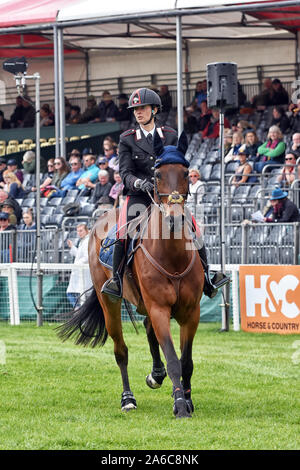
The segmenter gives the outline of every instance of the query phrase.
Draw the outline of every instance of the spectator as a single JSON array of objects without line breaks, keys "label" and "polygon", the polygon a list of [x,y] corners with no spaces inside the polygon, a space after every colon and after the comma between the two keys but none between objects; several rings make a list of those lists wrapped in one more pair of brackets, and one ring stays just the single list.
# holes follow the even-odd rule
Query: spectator
[{"label": "spectator", "polygon": [[262,144],[258,149],[258,153],[260,157],[259,161],[255,163],[254,168],[260,174],[265,166],[271,164],[280,164],[284,162],[285,148],[285,144],[283,141],[283,136],[280,130],[277,126],[272,126],[269,130],[267,138],[267,141]]},{"label": "spectator", "polygon": [[[34,152],[30,150],[24,153],[23,157],[22,164],[24,171],[24,173],[29,174],[35,174],[36,172],[36,163],[35,152]],[[47,168],[47,165],[45,159],[44,159],[41,154],[40,159],[40,171],[41,173],[45,173]]]},{"label": "spectator", "polygon": [[233,131],[230,129],[228,128],[224,130],[224,151],[225,155],[227,154],[230,149],[232,145]]},{"label": "spectator", "polygon": [[298,158],[300,155],[300,133],[296,132],[298,133],[294,133],[292,137],[292,145],[290,150],[298,154]]},{"label": "spectator", "polygon": [[273,92],[271,98],[271,105],[284,105],[289,103],[289,97],[288,93],[283,86],[281,81],[277,78],[272,81],[272,86]]},{"label": "spectator", "polygon": [[211,111],[208,107],[207,104],[207,100],[203,100],[200,104],[199,109],[200,107],[201,112],[199,117],[198,120],[198,129],[199,131],[203,131],[209,122],[211,117],[212,112]]},{"label": "spectator", "polygon": [[109,181],[109,175],[107,171],[105,170],[100,170],[98,174],[98,182],[94,184],[93,183],[89,183],[89,187],[93,189],[92,193],[91,202],[93,204],[98,204],[100,199],[103,197],[108,197],[111,189],[112,185]]},{"label": "spectator", "polygon": [[191,107],[185,108],[184,107],[183,113],[184,131],[189,135],[195,134],[199,130],[196,116],[194,114],[194,105],[189,106]]},{"label": "spectator", "polygon": [[272,97],[274,92],[272,84],[272,80],[270,78],[266,78],[264,81],[263,85],[263,89],[261,93],[260,94],[253,97],[252,100],[253,107],[257,109],[258,111],[262,111],[272,104]]},{"label": "spectator", "polygon": [[293,202],[288,199],[288,193],[283,191],[281,188],[275,188],[272,192],[270,199],[271,204],[272,208],[271,214],[268,214],[264,219],[265,222],[287,223],[288,222],[300,222],[300,215],[299,210]]},{"label": "spectator", "polygon": [[54,124],[54,115],[50,108],[49,104],[45,104],[41,107],[40,112],[40,126],[43,127],[53,126]]},{"label": "spectator", "polygon": [[248,130],[255,130],[254,126],[252,124],[245,120],[239,120],[236,125],[236,130],[240,132],[244,133]]},{"label": "spectator", "polygon": [[[71,272],[69,283],[67,289],[67,298],[74,309],[78,302],[80,295],[92,286],[89,269],[84,270],[84,279],[82,278],[81,273],[79,269],[73,268]],[[78,237],[80,239],[78,247],[75,246],[73,242],[69,239],[67,241],[68,246],[70,249],[70,253],[74,258],[74,265],[80,265],[88,263],[88,253],[89,233],[87,225],[81,222],[76,228]]]},{"label": "spectator", "polygon": [[17,245],[18,253],[18,261],[27,262],[32,259],[33,252],[35,255],[36,241],[36,224],[34,220],[33,209],[31,208],[26,208],[23,212],[22,219],[23,217],[23,222],[18,228],[21,232],[18,236],[18,247]]},{"label": "spectator", "polygon": [[65,96],[64,98],[65,102],[65,122],[67,123],[70,117],[71,109],[72,105],[69,99]]},{"label": "spectator", "polygon": [[239,163],[240,161],[239,166],[235,169],[235,174],[232,181],[232,185],[236,187],[236,188],[246,183],[249,183],[250,181],[249,175],[252,171],[252,167],[249,163],[247,159],[247,155],[245,151],[243,150],[238,152]]},{"label": "spectator", "polygon": [[100,122],[115,121],[117,121],[116,120],[118,116],[118,109],[117,107],[113,101],[111,95],[109,91],[104,91],[102,95],[102,100],[99,105],[100,121]]},{"label": "spectator", "polygon": [[97,105],[95,97],[93,95],[89,95],[87,99],[87,107],[83,113],[82,114],[81,118],[80,123],[86,123],[98,121],[100,120],[100,116],[99,109]]},{"label": "spectator", "polygon": [[293,133],[300,133],[300,100],[297,100],[297,104],[292,103],[289,108],[290,114],[291,112],[290,121],[290,128]]},{"label": "spectator", "polygon": [[117,121],[124,122],[128,122],[130,123],[132,118],[132,114],[130,109],[128,109],[128,97],[125,93],[121,93],[118,97],[119,103],[117,117]]},{"label": "spectator", "polygon": [[194,207],[202,202],[203,197],[205,192],[205,186],[204,182],[201,181],[201,174],[199,170],[195,168],[193,168],[189,170],[189,193],[187,198],[187,202],[188,204],[193,206]]},{"label": "spectator", "polygon": [[7,168],[6,162],[5,158],[0,157],[0,183],[4,181],[3,178],[3,173]]},{"label": "spectator", "polygon": [[276,182],[282,187],[286,188],[290,187],[293,182],[294,181],[296,176],[295,174],[297,155],[291,152],[292,153],[287,153],[285,157],[285,164],[281,170],[280,173],[277,178]]},{"label": "spectator", "polygon": [[7,170],[10,172],[14,173],[20,182],[23,183],[23,173],[21,169],[18,169],[17,161],[14,159],[9,159],[7,162]]},{"label": "spectator", "polygon": [[10,202],[13,204],[14,208],[14,212],[17,218],[17,222],[19,225],[22,215],[22,210],[18,202],[14,199],[10,197],[9,196],[7,192],[2,189],[0,189],[0,209],[2,209],[4,203],[9,201]]},{"label": "spectator", "polygon": [[115,169],[114,171],[113,168],[109,167],[109,165],[108,161],[106,157],[100,157],[98,161],[99,166],[100,170],[105,170],[108,172],[109,176],[109,181],[113,184],[115,183],[114,176]]},{"label": "spectator", "polygon": [[232,143],[231,147],[225,157],[224,161],[227,163],[234,160],[239,160],[239,150],[243,143],[243,134],[240,132],[234,132],[232,138]]},{"label": "spectator", "polygon": [[21,127],[21,125],[23,122],[24,116],[26,111],[23,105],[23,101],[21,96],[17,96],[16,101],[16,106],[13,113],[10,118],[11,125],[14,129],[15,128]]},{"label": "spectator", "polygon": [[259,141],[255,131],[253,130],[247,130],[245,134],[244,144],[241,146],[240,150],[244,150],[247,155],[249,162],[255,162],[259,160],[258,152],[258,148],[261,144],[261,142]]},{"label": "spectator", "polygon": [[19,126],[17,127],[25,127],[23,128],[31,127],[35,127],[36,115],[35,109],[32,104],[29,97],[25,94],[22,99],[22,104],[25,109],[24,113],[23,120]]},{"label": "spectator", "polygon": [[115,171],[114,174],[114,180],[115,182],[113,186],[112,186],[108,196],[113,201],[115,206],[117,207],[118,205],[119,196],[121,195],[124,187],[121,177],[118,171]]},{"label": "spectator", "polygon": [[14,227],[18,223],[16,214],[15,213],[15,207],[11,200],[7,199],[3,202],[3,203],[1,207],[1,211],[7,213],[9,216],[9,224],[14,225]]},{"label": "spectator", "polygon": [[113,142],[109,143],[106,141],[104,141],[103,148],[104,152],[104,156],[107,158],[108,162],[108,166],[114,170],[118,171],[119,169],[119,161],[117,153],[118,149],[117,143]]},{"label": "spectator", "polygon": [[15,174],[8,169],[3,173],[4,184],[0,183],[5,191],[8,193],[9,197],[16,199],[20,199],[24,197],[26,193],[22,185],[22,184]]},{"label": "spectator", "polygon": [[4,114],[2,110],[0,110],[0,129],[10,129],[11,127],[10,121],[4,118]]},{"label": "spectator", "polygon": [[[54,174],[54,158],[50,158],[47,162],[47,172],[44,179],[41,184],[40,187],[41,190],[47,186],[50,185]],[[36,188],[32,186],[31,191],[36,191]]]},{"label": "spectator", "polygon": [[[219,137],[219,118],[220,112],[218,108],[213,108],[212,111],[212,115],[210,118],[210,120],[205,128],[202,133],[202,136],[204,139],[209,138],[215,139]],[[230,128],[230,124],[227,118],[225,116],[224,121],[224,127],[226,128]]]},{"label": "spectator", "polygon": [[68,175],[69,171],[69,168],[66,161],[63,157],[56,157],[54,161],[54,172],[53,177],[51,183],[51,185],[58,189],[62,188],[61,187],[61,184],[64,178]]},{"label": "spectator", "polygon": [[81,154],[80,150],[79,150],[75,148],[74,150],[73,148],[69,156],[69,161],[72,156],[73,156],[81,158]]},{"label": "spectator", "polygon": [[77,124],[81,122],[82,122],[81,108],[79,106],[75,105],[70,107],[70,114],[68,119],[67,122],[69,124]]},{"label": "spectator", "polygon": [[[0,212],[0,230],[1,232],[15,229],[15,226],[9,223],[9,214],[5,212]],[[7,260],[6,262],[8,262]]]},{"label": "spectator", "polygon": [[[13,261],[11,255],[9,247],[10,243],[10,239],[6,237],[1,237],[1,262],[4,263],[8,263]],[[9,214],[4,212],[0,212],[0,232],[15,230],[16,227],[9,222]]]},{"label": "spectator", "polygon": [[22,230],[35,230],[36,228],[36,224],[34,220],[33,211],[33,209],[31,208],[27,208],[23,210],[23,213],[22,218],[24,223],[19,226],[19,229]]},{"label": "spectator", "polygon": [[200,107],[200,105],[203,100],[207,100],[207,84],[206,80],[201,80],[203,81],[198,81],[196,84],[194,97],[193,100],[193,104],[194,102],[199,109]]},{"label": "spectator", "polygon": [[273,110],[272,111],[273,118],[271,123],[271,127],[273,125],[277,125],[280,129],[283,134],[288,132],[288,131],[290,127],[290,123],[289,119],[285,113],[284,109],[280,106],[274,106]]},{"label": "spectator", "polygon": [[161,99],[162,105],[162,110],[163,112],[168,114],[172,108],[172,97],[169,90],[168,85],[161,85],[160,88],[159,95]]},{"label": "spectator", "polygon": [[76,183],[84,171],[81,166],[81,159],[78,157],[72,156],[70,159],[69,163],[71,168],[71,171],[65,176],[61,182],[60,188],[56,192],[51,194],[51,197],[64,197],[66,194],[68,190],[75,189],[79,189],[76,187]]},{"label": "spectator", "polygon": [[96,159],[96,157],[92,154],[87,154],[83,156],[84,171],[76,183],[76,186],[78,189],[83,191],[82,195],[90,195],[90,188],[89,184],[92,183],[93,185],[96,181],[98,176],[99,168],[95,163]]}]

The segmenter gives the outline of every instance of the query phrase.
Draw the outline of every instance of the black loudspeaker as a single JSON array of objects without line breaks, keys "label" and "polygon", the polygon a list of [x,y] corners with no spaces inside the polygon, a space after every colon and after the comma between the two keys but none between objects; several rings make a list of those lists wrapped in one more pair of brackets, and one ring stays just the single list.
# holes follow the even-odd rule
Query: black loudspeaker
[{"label": "black loudspeaker", "polygon": [[238,108],[238,95],[237,72],[237,64],[232,62],[222,63],[217,62],[213,63],[207,64],[207,100],[209,108],[215,107],[220,108]]}]

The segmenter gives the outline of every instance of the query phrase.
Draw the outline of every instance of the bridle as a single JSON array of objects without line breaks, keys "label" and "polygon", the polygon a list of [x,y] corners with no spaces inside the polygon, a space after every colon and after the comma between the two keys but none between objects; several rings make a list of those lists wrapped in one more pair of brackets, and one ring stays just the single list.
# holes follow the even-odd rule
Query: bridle
[{"label": "bridle", "polygon": [[186,201],[187,198],[189,194],[189,185],[187,192],[182,194],[175,190],[170,193],[160,193],[157,186],[157,179],[154,174],[154,196],[155,194],[159,202],[156,202],[150,192],[148,190],[147,192],[153,204],[161,211],[164,216],[166,216],[166,214],[164,206],[162,199],[162,197],[168,197],[167,205],[177,204],[181,204]]}]

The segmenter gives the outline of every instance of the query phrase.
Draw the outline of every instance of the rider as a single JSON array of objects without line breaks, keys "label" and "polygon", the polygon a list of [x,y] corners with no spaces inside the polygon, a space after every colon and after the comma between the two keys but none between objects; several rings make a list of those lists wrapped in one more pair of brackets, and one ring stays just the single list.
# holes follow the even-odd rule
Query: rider
[{"label": "rider", "polygon": [[[152,143],[155,129],[162,139],[164,145],[177,145],[177,134],[175,130],[167,126],[157,127],[155,118],[161,109],[161,100],[157,93],[147,88],[141,88],[134,91],[130,97],[128,108],[133,110],[138,127],[127,130],[120,136],[119,149],[119,169],[124,185],[123,193],[127,196],[125,203],[127,207],[121,209],[127,211],[127,223],[139,214],[130,214],[130,208],[135,204],[141,205],[138,211],[142,212],[141,207],[147,208],[152,202],[147,192],[153,193],[155,155]],[[106,281],[100,291],[115,298],[122,298],[122,278],[125,255],[125,240],[119,234],[114,248],[113,263],[113,277]],[[203,246],[199,251],[205,273],[204,293],[212,298],[216,295],[218,288],[225,284],[228,280],[224,274],[218,272],[211,282],[205,247]],[[215,285],[215,281],[221,285]]]}]

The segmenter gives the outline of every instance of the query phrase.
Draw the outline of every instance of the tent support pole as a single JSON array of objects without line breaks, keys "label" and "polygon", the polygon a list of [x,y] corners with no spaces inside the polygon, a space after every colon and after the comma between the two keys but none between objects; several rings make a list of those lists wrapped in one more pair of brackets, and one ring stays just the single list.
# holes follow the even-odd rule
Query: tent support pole
[{"label": "tent support pole", "polygon": [[58,31],[58,62],[59,84],[59,113],[60,135],[60,156],[66,158],[66,153],[65,130],[65,110],[64,87],[64,50],[63,33],[63,29],[59,28]]},{"label": "tent support pole", "polygon": [[183,95],[182,72],[182,20],[181,16],[176,16],[176,56],[177,62],[176,60],[177,72],[177,105],[178,127],[178,136],[180,136],[183,130]]},{"label": "tent support pole", "polygon": [[55,136],[56,140],[55,149],[55,157],[57,158],[60,154],[60,122],[59,99],[59,76],[58,53],[58,29],[56,25],[54,25],[53,30],[53,34],[54,56],[54,83],[55,105]]}]

